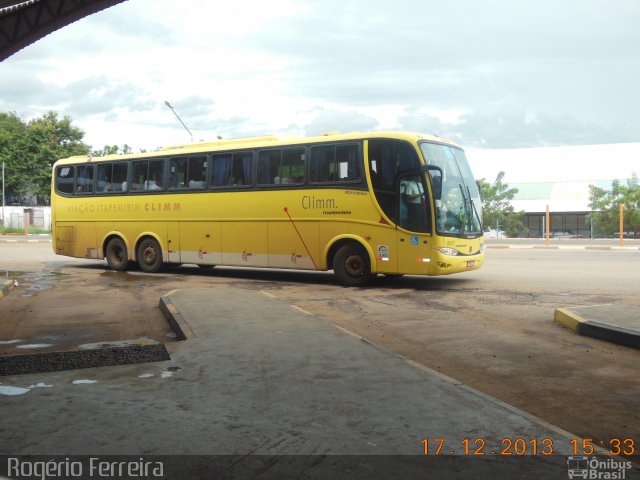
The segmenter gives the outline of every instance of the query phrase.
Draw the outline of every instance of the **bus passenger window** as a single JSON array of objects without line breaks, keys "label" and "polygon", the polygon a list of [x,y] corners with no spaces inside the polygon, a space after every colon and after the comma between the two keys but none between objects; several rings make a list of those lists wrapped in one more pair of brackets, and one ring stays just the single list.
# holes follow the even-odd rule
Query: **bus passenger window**
[{"label": "bus passenger window", "polygon": [[231,176],[232,154],[223,154],[221,155],[214,155],[212,161],[212,166],[210,182],[210,187],[219,187],[226,186],[229,182]]},{"label": "bus passenger window", "polygon": [[149,162],[149,166],[147,180],[147,190],[164,190],[164,160],[153,160]]},{"label": "bus passenger window", "polygon": [[93,193],[93,175],[94,169],[93,165],[88,166],[82,165],[77,167],[76,184],[76,193]]},{"label": "bus passenger window", "polygon": [[242,152],[238,153],[226,153],[213,156],[212,161],[212,167],[210,181],[210,187],[245,186],[252,184],[253,170],[253,154],[250,152]]},{"label": "bus passenger window", "polygon": [[128,163],[117,163],[113,165],[112,176],[111,190],[116,192],[123,191],[127,190],[126,182],[127,184],[128,167]]},{"label": "bus passenger window", "polygon": [[360,181],[358,150],[356,145],[350,144],[345,145],[327,145],[311,147],[311,181],[318,183],[330,182],[332,183]]},{"label": "bus passenger window", "polygon": [[207,165],[207,160],[205,156],[201,156],[197,157],[189,157],[188,162],[188,185],[190,189],[202,189],[206,187]]},{"label": "bus passenger window", "polygon": [[97,188],[97,192],[108,192],[112,190],[112,186],[111,181],[113,164],[109,163],[104,164],[98,164],[97,169],[97,177],[98,183]]},{"label": "bus passenger window", "polygon": [[331,170],[335,170],[334,160],[335,150],[333,145],[321,146],[312,147],[310,156],[311,162],[311,181],[319,183],[326,182],[331,180]]},{"label": "bus passenger window", "polygon": [[72,166],[62,166],[57,168],[56,175],[56,189],[59,193],[68,194],[72,194],[74,186],[74,172],[75,168]]},{"label": "bus passenger window", "polygon": [[264,184],[300,184],[304,183],[305,159],[305,148],[289,148],[291,149],[260,151],[258,159],[258,175],[259,183]]},{"label": "bus passenger window", "polygon": [[231,173],[230,184],[233,186],[245,186],[253,184],[253,154],[250,152],[244,152],[242,153],[237,153],[233,154],[232,169]]},{"label": "bus passenger window", "polygon": [[148,179],[148,163],[150,162],[146,161],[134,161],[133,164],[131,191],[140,191],[144,190],[145,183]]}]

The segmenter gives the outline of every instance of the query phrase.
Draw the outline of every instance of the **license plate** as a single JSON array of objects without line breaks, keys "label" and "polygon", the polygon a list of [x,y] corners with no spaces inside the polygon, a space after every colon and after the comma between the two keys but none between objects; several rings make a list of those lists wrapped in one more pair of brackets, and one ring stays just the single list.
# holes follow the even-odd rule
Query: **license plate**
[{"label": "license plate", "polygon": [[467,261],[467,267],[473,267],[475,265],[475,261]]}]

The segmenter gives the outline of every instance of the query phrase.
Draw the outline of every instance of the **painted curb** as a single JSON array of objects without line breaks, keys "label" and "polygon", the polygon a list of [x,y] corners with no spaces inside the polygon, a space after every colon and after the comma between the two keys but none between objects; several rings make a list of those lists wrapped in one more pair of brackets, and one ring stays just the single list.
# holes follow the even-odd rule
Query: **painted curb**
[{"label": "painted curb", "polygon": [[169,295],[176,292],[175,290],[163,296],[160,299],[159,305],[162,312],[176,335],[177,340],[181,341],[193,339],[197,337],[187,322],[172,302]]},{"label": "painted curb", "polygon": [[573,331],[582,336],[586,336],[633,348],[640,349],[640,332],[599,322],[586,319],[582,317],[568,308],[557,308],[554,313],[554,322]]},{"label": "painted curb", "polygon": [[0,283],[0,299],[1,299],[9,293],[14,287],[14,280],[5,280],[1,282]]}]

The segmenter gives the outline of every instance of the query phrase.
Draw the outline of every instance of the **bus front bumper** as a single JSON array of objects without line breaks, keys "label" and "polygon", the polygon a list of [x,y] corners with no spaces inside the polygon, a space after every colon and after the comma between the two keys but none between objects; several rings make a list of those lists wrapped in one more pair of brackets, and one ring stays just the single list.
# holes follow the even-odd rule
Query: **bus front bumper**
[{"label": "bus front bumper", "polygon": [[429,275],[437,276],[464,272],[478,269],[484,264],[485,256],[484,252],[473,255],[447,255],[437,252],[431,258],[429,269]]}]

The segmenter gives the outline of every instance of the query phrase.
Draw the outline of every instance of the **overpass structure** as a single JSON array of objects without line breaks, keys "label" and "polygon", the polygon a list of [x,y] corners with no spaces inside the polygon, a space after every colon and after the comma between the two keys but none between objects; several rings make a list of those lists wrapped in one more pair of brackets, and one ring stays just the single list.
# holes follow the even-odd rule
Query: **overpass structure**
[{"label": "overpass structure", "polygon": [[126,0],[0,0],[0,61],[4,60],[25,47],[56,30],[87,16],[122,2]]}]

